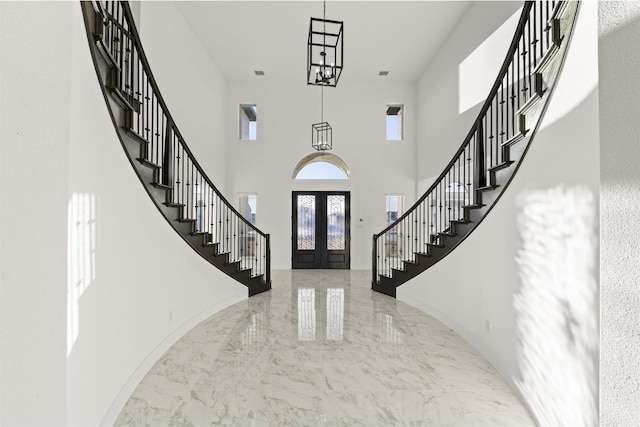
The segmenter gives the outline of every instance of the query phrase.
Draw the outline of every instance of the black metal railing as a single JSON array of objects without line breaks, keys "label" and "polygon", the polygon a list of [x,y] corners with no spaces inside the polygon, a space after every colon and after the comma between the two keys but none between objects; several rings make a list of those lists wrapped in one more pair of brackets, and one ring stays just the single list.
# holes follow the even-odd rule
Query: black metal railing
[{"label": "black metal railing", "polygon": [[142,146],[140,161],[156,169],[156,186],[168,189],[166,205],[179,207],[182,211],[181,220],[194,223],[194,234],[202,234],[209,245],[217,245],[217,253],[229,255],[229,263],[239,262],[241,270],[251,269],[252,277],[263,275],[263,283],[270,283],[270,244],[269,235],[262,232],[239,213],[224,197],[203,171],[178,130],[161,95],[144,52],[128,2],[112,1],[93,1],[97,19],[95,35],[99,42],[99,46],[112,68],[107,84],[112,93],[127,110],[127,132],[141,142]]},{"label": "black metal railing", "polygon": [[407,212],[381,232],[373,236],[372,267],[372,283],[379,283],[380,276],[392,277],[392,269],[403,270],[406,262],[416,262],[417,254],[429,254],[433,247],[443,245],[443,236],[452,232],[455,223],[465,221],[465,208],[473,207],[480,203],[478,193],[492,186],[490,172],[509,163],[508,147],[523,139],[527,132],[522,113],[528,106],[541,97],[544,90],[542,76],[538,70],[546,55],[558,47],[560,42],[559,26],[554,14],[567,2],[549,1],[526,1],[512,41],[497,78],[471,129],[453,158],[432,185]]}]

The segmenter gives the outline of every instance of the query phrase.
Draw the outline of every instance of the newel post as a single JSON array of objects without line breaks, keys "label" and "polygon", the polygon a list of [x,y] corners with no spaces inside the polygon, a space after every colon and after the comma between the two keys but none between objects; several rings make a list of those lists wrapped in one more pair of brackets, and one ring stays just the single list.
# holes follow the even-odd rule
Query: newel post
[{"label": "newel post", "polygon": [[372,255],[372,286],[373,288],[373,284],[377,283],[377,235],[373,233]]},{"label": "newel post", "polygon": [[266,283],[270,283],[271,281],[271,260],[270,239],[270,234],[266,234],[265,237],[266,241],[265,266],[265,277]]}]

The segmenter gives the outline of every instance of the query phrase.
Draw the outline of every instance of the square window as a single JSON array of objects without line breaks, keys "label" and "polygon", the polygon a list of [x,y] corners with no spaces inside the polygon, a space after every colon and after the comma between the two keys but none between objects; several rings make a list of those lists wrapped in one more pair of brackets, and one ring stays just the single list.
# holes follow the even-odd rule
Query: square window
[{"label": "square window", "polygon": [[239,138],[242,140],[256,140],[257,130],[257,104],[241,104],[239,110]]},{"label": "square window", "polygon": [[386,105],[386,140],[393,141],[403,140],[403,105]]}]

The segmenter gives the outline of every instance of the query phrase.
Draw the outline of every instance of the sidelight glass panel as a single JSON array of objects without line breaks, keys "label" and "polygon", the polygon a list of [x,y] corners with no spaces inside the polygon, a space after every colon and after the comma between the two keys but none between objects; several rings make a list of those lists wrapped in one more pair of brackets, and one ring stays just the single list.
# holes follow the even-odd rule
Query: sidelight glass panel
[{"label": "sidelight glass panel", "polygon": [[239,193],[239,206],[238,210],[241,215],[249,222],[254,225],[256,224],[257,204],[257,193]]},{"label": "sidelight glass panel", "polygon": [[[386,216],[387,225],[391,224],[401,217],[403,213],[404,196],[400,194],[388,194],[385,196]],[[385,257],[397,257],[399,254],[399,228],[396,226],[385,233],[384,241],[385,249]]]},{"label": "sidelight glass panel", "polygon": [[327,195],[327,250],[344,250],[346,241],[345,230],[345,195]]},{"label": "sidelight glass panel", "polygon": [[315,195],[297,195],[297,250],[315,250],[315,229],[316,199]]}]

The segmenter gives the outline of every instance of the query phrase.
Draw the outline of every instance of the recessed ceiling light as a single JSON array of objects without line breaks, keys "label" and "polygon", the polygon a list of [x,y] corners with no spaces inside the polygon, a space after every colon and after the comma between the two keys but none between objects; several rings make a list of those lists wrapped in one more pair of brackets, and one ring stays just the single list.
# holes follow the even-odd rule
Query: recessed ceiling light
[{"label": "recessed ceiling light", "polygon": [[260,70],[255,70],[254,72],[256,76],[263,76],[265,75],[264,71]]},{"label": "recessed ceiling light", "polygon": [[388,76],[389,72],[390,71],[380,71],[379,74],[379,76]]}]

